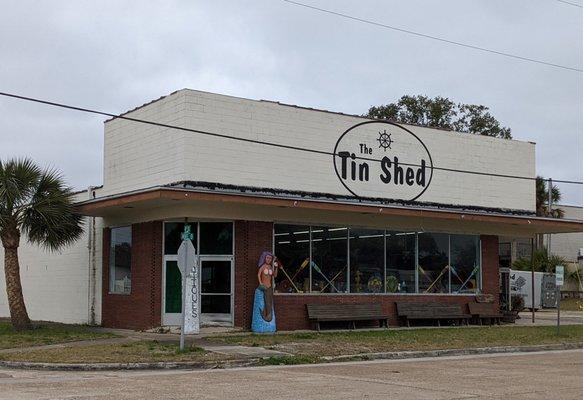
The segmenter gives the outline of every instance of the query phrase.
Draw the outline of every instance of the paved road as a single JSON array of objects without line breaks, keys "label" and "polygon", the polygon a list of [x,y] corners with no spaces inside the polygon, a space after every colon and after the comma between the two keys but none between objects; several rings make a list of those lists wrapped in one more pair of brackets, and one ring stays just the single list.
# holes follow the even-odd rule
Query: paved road
[{"label": "paved road", "polygon": [[416,360],[349,363],[312,366],[279,367],[202,371],[101,372],[94,373],[0,370],[0,399],[234,399],[389,399],[581,399],[583,392],[583,350],[546,353],[537,353],[517,355],[475,356]]}]

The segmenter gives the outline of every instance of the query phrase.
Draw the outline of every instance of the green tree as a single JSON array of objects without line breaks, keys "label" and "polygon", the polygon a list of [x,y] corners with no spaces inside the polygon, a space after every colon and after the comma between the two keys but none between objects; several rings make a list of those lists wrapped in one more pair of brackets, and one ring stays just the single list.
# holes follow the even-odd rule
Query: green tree
[{"label": "green tree", "polygon": [[580,291],[583,291],[583,269],[581,269],[578,265],[571,271],[565,271],[565,280],[577,283]]},{"label": "green tree", "polygon": [[[534,251],[533,257],[534,265],[534,270],[539,272],[543,272],[554,273],[557,265],[566,265],[566,260],[560,256],[549,254],[546,248],[542,248]],[[512,268],[518,270],[531,271],[532,267],[530,258],[520,258],[513,263]]]},{"label": "green tree", "polygon": [[510,128],[504,127],[490,114],[488,107],[482,105],[462,104],[457,104],[447,98],[438,96],[434,98],[420,95],[414,96],[404,95],[397,102],[371,107],[364,116],[369,118],[384,119],[407,124],[413,124],[439,128],[450,129],[462,132],[477,134],[508,139],[512,138]]},{"label": "green tree", "polygon": [[61,176],[58,172],[49,169],[43,170],[29,159],[13,159],[5,162],[0,161],[0,238],[4,251],[4,264],[6,287],[12,325],[17,330],[31,329],[31,323],[26,308],[22,291],[18,253],[18,248],[23,235],[32,243],[51,251],[57,250],[76,241],[83,234],[82,217],[74,212],[72,201],[73,194],[71,189],[65,185]]},{"label": "green tree", "polygon": [[537,216],[557,218],[564,218],[564,210],[557,208],[553,208],[552,205],[557,205],[560,201],[562,197],[560,190],[556,185],[553,185],[551,195],[552,204],[550,213],[549,211],[548,202],[549,195],[548,188],[548,181],[541,176],[537,176],[536,183],[536,212]]}]

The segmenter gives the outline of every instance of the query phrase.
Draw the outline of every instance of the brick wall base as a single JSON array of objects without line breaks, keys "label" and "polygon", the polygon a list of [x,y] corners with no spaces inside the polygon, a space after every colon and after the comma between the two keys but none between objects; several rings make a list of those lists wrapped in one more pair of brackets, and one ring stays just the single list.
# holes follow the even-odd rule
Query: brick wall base
[{"label": "brick wall base", "polygon": [[[395,302],[431,302],[453,304],[461,304],[465,313],[469,312],[467,304],[475,301],[475,296],[471,295],[353,295],[347,294],[329,295],[310,295],[276,294],[275,299],[275,308],[278,330],[287,330],[310,329],[314,328],[309,324],[306,308],[306,304],[314,303],[319,304],[350,304],[380,302],[384,312],[390,316],[389,323],[395,327],[398,323]],[[499,279],[498,256],[498,237],[482,235],[481,239],[482,253],[482,294],[492,294],[497,308],[499,303]],[[339,325],[345,328],[346,325]]]},{"label": "brick wall base", "polygon": [[[332,295],[328,294],[324,295],[303,295],[281,294],[275,296],[275,300],[277,324],[277,329],[283,331],[303,329],[314,329],[314,325],[309,323],[308,317],[305,304],[348,304],[371,303],[380,303],[384,312],[390,316],[389,323],[390,326],[398,326],[398,322],[395,302],[431,302],[453,304],[460,304],[465,308],[465,312],[468,313],[467,303],[474,300],[474,295],[456,295],[451,296],[445,295]],[[337,326],[341,328],[346,328],[349,323],[336,323],[332,326]],[[362,326],[378,326],[378,323],[375,321],[371,323],[362,323]]]}]

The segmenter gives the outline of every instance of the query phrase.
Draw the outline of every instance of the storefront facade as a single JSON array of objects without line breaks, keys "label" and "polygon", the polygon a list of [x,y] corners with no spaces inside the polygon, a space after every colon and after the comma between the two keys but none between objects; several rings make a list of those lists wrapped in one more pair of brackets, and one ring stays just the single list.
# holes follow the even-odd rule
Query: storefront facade
[{"label": "storefront facade", "polygon": [[[113,327],[140,329],[179,325],[181,314],[181,276],[177,266],[177,251],[185,222],[189,224],[194,235],[193,243],[200,261],[200,298],[202,325],[222,325],[249,329],[257,278],[257,261],[262,251],[273,251],[283,266],[275,280],[275,311],[278,330],[309,329],[306,303],[380,303],[396,325],[395,302],[436,302],[466,304],[484,294],[498,302],[498,237],[503,236],[532,237],[535,233],[582,231],[581,222],[535,218],[535,181],[494,176],[488,174],[535,177],[534,144],[387,122],[265,101],[256,101],[184,89],[131,111],[105,123],[104,185],[80,194],[78,208],[88,219],[87,237],[72,251],[87,259],[87,298],[88,322]],[[24,285],[32,299],[33,316],[43,314],[42,298],[35,298],[35,283],[24,276]],[[67,320],[79,320],[77,311]],[[142,123],[136,120],[155,121],[155,125]]]},{"label": "storefront facade", "polygon": [[[190,221],[198,233],[194,240],[199,246],[201,277],[201,308],[203,325],[218,325],[249,328],[253,293],[256,286],[256,258],[264,249],[273,249],[282,262],[285,272],[276,279],[276,312],[279,330],[310,329],[305,313],[306,303],[349,303],[380,302],[389,314],[395,315],[394,305],[395,301],[433,301],[466,304],[478,294],[488,293],[496,296],[498,288],[497,237],[490,235],[473,235],[391,232],[376,229],[278,224],[255,221],[214,222]],[[107,228],[104,237],[104,265],[103,294],[103,325],[140,329],[161,326],[179,325],[181,305],[180,273],[177,268],[176,253],[180,241],[179,233],[185,223],[155,221],[128,226]],[[458,267],[442,273],[444,265],[457,263]],[[122,261],[112,262],[111,256]],[[398,324],[395,317],[390,323]],[[117,273],[117,280],[110,277]]]}]

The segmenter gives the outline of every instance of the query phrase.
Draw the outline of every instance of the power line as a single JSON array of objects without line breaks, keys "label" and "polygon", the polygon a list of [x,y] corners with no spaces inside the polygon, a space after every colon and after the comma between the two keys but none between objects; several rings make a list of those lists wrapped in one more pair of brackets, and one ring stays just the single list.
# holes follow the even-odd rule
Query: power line
[{"label": "power line", "polygon": [[375,26],[392,30],[411,35],[462,47],[498,55],[523,61],[530,62],[552,67],[576,72],[583,73],[583,68],[572,67],[527,57],[474,45],[447,39],[440,37],[431,35],[378,22],[334,11],[291,0],[280,0],[282,1],[297,6],[340,17],[347,19],[356,21]]},{"label": "power line", "polygon": [[563,0],[555,0],[557,1],[561,3],[562,3],[573,6],[581,8],[583,8],[583,5],[567,1]]},{"label": "power line", "polygon": [[[0,92],[0,96],[61,108],[119,119],[150,125],[171,129],[173,129],[215,137],[232,140],[292,150],[331,156],[339,156],[337,153],[294,146],[277,143],[238,137],[219,133],[200,130],[129,117],[122,114],[115,114],[97,110],[60,103],[4,92]],[[474,171],[451,168],[433,166],[432,169],[444,171],[502,178],[527,180],[534,181],[538,178],[506,174],[498,174],[487,172]],[[563,180],[552,179],[554,183],[560,183],[583,185],[583,181]],[[378,159],[356,156],[355,159],[378,162],[382,161]],[[422,167],[418,164],[399,162],[403,166]]]}]

